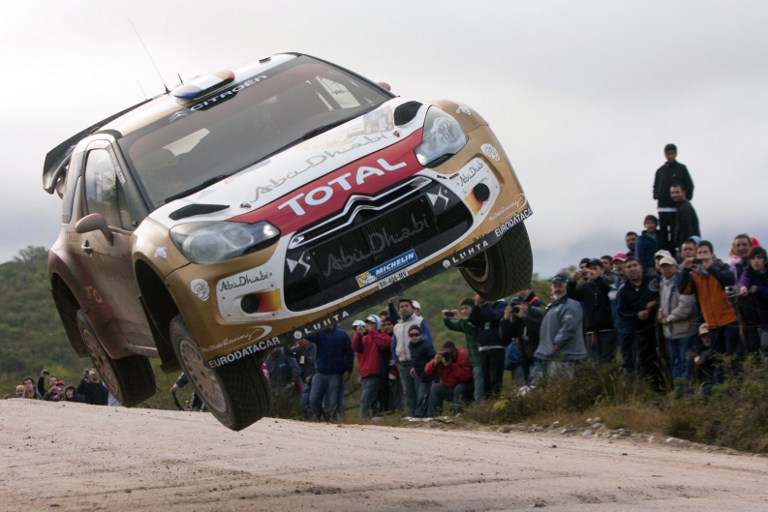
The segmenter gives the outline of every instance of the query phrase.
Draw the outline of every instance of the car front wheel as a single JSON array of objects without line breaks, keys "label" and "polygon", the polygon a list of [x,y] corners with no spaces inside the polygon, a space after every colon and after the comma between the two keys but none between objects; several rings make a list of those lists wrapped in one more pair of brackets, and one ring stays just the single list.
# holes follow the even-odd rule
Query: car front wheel
[{"label": "car front wheel", "polygon": [[503,234],[500,240],[492,247],[462,264],[459,268],[466,282],[485,300],[497,300],[528,287],[532,274],[533,261],[530,241],[524,224],[519,224]]},{"label": "car front wheel", "polygon": [[240,359],[215,369],[208,366],[196,341],[187,328],[180,315],[172,320],[170,330],[171,340],[178,359],[194,388],[208,409],[222,424],[235,431],[240,430],[250,425],[268,413],[270,409],[271,401],[268,383],[261,368],[262,357],[258,355],[245,356]]}]

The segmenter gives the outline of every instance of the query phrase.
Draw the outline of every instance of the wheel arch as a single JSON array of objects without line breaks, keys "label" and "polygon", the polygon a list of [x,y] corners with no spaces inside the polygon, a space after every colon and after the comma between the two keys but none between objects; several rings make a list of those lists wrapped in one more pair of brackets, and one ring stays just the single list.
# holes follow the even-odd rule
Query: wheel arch
[{"label": "wheel arch", "polygon": [[170,327],[172,319],[180,313],[172,295],[162,279],[150,265],[141,259],[135,263],[135,273],[143,307],[152,333],[159,356],[162,362],[161,368],[166,372],[176,371],[180,368],[170,339]]},{"label": "wheel arch", "polygon": [[81,307],[73,292],[64,280],[59,274],[55,273],[51,275],[51,291],[56,308],[58,312],[68,339],[73,349],[79,357],[87,357],[88,353],[80,335],[77,320],[77,312]]}]

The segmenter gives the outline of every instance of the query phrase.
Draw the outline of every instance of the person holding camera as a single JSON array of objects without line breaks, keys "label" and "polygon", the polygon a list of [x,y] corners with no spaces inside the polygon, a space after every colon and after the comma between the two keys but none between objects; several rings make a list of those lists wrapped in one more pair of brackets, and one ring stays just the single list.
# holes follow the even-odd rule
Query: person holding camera
[{"label": "person holding camera", "polygon": [[501,299],[492,302],[484,300],[480,295],[475,294],[475,303],[467,320],[477,328],[477,340],[481,363],[485,398],[491,398],[499,395],[502,387],[504,368],[505,346],[499,334],[499,324],[503,316],[506,305],[505,301]]},{"label": "person holding camera", "polygon": [[[519,353],[519,364],[522,368],[526,385],[530,383],[531,369],[534,363],[534,355],[539,345],[541,323],[545,314],[545,309],[530,306],[523,296],[514,296],[510,299],[510,303],[505,309],[504,315],[500,323],[500,333],[502,340],[509,343],[507,350],[508,354],[516,349]],[[504,361],[508,369],[514,372],[515,366],[508,356]]]},{"label": "person holding camera", "polygon": [[472,368],[466,350],[456,347],[452,341],[446,341],[439,352],[426,365],[424,370],[427,375],[436,376],[440,381],[431,386],[430,400],[435,415],[442,413],[442,405],[444,401],[451,401],[454,405],[454,412],[458,412],[458,405],[469,402],[472,398]]},{"label": "person holding camera", "polygon": [[[696,258],[686,258],[682,263],[683,268],[679,286],[681,293],[687,295],[695,294],[704,320],[708,327],[711,346],[715,352],[722,355],[733,356],[738,360],[744,357],[744,347],[740,336],[737,315],[732,301],[737,293],[734,287],[736,280],[733,270],[725,263],[715,256],[712,245],[709,241],[703,240],[697,244]],[[722,382],[723,373],[721,368],[716,373],[717,382]]]},{"label": "person holding camera", "polygon": [[454,309],[452,310],[446,309],[442,310],[443,322],[446,328],[453,331],[464,333],[465,341],[465,346],[472,366],[474,401],[478,402],[484,399],[484,384],[481,360],[477,338],[477,328],[473,323],[469,322],[468,318],[475,304],[475,300],[469,296],[460,301],[459,310]]},{"label": "person holding camera", "polygon": [[352,349],[357,355],[362,391],[360,402],[360,418],[371,417],[373,405],[379,397],[382,388],[387,382],[386,364],[382,364],[381,351],[390,349],[391,343],[391,335],[381,331],[381,321],[378,315],[372,314],[365,319],[364,331],[354,333],[352,341]]},{"label": "person holding camera", "polygon": [[752,248],[748,258],[749,266],[743,271],[739,280],[738,292],[741,304],[752,311],[753,322],[757,329],[757,342],[750,346],[751,351],[759,351],[764,355],[768,355],[768,255],[763,247],[757,246]]},{"label": "person holding camera", "polygon": [[601,261],[597,259],[591,259],[587,264],[586,268],[573,274],[567,284],[567,294],[569,298],[579,301],[583,306],[585,329],[588,343],[591,348],[590,352],[594,361],[599,364],[611,364],[615,359],[618,346],[618,340],[613,318],[610,296],[611,287],[609,282],[604,276],[604,267]]},{"label": "person holding camera", "polygon": [[108,405],[109,396],[109,392],[105,385],[99,380],[98,374],[95,368],[86,368],[84,372],[83,379],[77,389],[77,393],[83,395],[85,403],[96,405]]}]

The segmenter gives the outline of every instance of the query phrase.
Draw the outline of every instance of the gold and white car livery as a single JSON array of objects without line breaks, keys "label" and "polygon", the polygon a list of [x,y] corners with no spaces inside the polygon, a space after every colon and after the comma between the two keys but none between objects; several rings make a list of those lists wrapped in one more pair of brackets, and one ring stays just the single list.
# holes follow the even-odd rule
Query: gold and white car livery
[{"label": "gold and white car livery", "polygon": [[47,154],[43,188],[63,197],[62,232],[50,252],[49,265],[54,298],[74,349],[92,358],[114,396],[131,406],[154,394],[154,376],[147,357],[160,357],[164,371],[185,370],[210,411],[231,429],[242,429],[270,411],[270,393],[260,367],[269,350],[337,323],[403,289],[452,267],[458,267],[469,284],[485,298],[498,298],[523,288],[531,278],[531,248],[523,222],[532,211],[505,153],[484,119],[469,107],[448,101],[424,102],[395,97],[387,88],[319,59],[300,54],[278,54],[238,70],[199,77],[166,94],[115,115],[70,138]]}]

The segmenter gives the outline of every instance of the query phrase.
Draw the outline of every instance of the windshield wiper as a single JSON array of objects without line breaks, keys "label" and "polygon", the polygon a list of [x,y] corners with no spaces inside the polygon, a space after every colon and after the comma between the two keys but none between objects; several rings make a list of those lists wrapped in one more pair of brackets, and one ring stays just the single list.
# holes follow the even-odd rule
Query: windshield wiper
[{"label": "windshield wiper", "polygon": [[230,176],[230,174],[221,174],[208,179],[197,185],[191,188],[181,192],[173,195],[165,199],[166,204],[172,201],[189,195],[204,189]]},{"label": "windshield wiper", "polygon": [[352,118],[346,118],[341,120],[337,121],[324,125],[314,128],[308,131],[296,140],[298,141],[304,141],[309,139],[315,136],[325,132],[350,120]]}]

